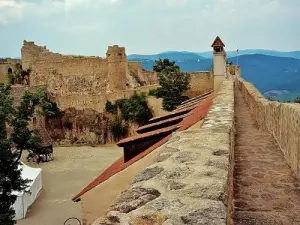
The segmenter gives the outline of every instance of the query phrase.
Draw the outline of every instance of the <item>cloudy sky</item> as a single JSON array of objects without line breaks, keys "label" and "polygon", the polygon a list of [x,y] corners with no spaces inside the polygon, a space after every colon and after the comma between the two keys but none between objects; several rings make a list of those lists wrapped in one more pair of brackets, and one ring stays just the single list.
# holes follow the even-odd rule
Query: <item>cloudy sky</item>
[{"label": "cloudy sky", "polygon": [[33,40],[39,45],[46,45],[51,51],[69,54],[94,55],[104,56],[108,45],[118,44],[126,47],[127,54],[139,53],[148,54],[171,50],[202,51],[208,51],[214,38],[218,35],[223,39],[227,50],[234,50],[237,46],[241,49],[259,48],[285,51],[300,50],[300,0],[0,0],[0,57],[19,57],[23,40]]}]

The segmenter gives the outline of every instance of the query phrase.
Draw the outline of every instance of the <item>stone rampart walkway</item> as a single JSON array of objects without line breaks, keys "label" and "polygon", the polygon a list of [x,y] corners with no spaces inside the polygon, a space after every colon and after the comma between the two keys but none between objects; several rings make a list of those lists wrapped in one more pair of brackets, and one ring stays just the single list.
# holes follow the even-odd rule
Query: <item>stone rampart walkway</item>
[{"label": "stone rampart walkway", "polygon": [[234,184],[234,200],[235,204],[234,225],[293,225],[300,224],[300,182],[293,177],[291,171],[274,139],[268,132],[259,130],[253,117],[252,117],[240,91],[236,88],[235,93],[236,130]]}]

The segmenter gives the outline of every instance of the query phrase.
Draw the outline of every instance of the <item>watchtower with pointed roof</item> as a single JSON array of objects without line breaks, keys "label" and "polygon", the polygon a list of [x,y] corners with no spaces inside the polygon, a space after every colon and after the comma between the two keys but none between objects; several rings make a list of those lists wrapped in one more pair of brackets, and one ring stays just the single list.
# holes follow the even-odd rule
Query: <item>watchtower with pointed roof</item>
[{"label": "watchtower with pointed roof", "polygon": [[212,44],[211,47],[213,47],[213,66],[214,76],[224,76],[226,71],[226,53],[224,49],[225,46],[219,36],[218,35]]},{"label": "watchtower with pointed roof", "polygon": [[213,46],[213,63],[214,83],[214,89],[216,92],[219,88],[226,74],[226,53],[224,49],[225,46],[219,36],[217,36],[211,46],[212,48]]}]

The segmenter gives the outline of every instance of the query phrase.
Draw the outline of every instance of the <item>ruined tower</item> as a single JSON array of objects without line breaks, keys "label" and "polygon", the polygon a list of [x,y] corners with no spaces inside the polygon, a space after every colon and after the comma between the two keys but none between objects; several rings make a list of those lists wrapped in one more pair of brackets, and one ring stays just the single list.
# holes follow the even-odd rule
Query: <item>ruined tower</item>
[{"label": "ruined tower", "polygon": [[109,46],[106,54],[107,58],[108,68],[108,89],[107,87],[108,92],[114,92],[127,89],[126,88],[126,73],[128,70],[127,58],[126,56],[125,49],[124,47],[120,47],[117,45],[113,45],[115,46]]},{"label": "ruined tower", "polygon": [[44,50],[42,49],[47,49],[44,47],[45,48],[35,45],[36,44],[32,41],[28,41],[24,40],[23,43],[22,49],[21,50],[22,64],[22,68],[25,70],[29,69],[36,61],[39,57],[40,53]]},{"label": "ruined tower", "polygon": [[224,49],[225,46],[219,36],[218,35],[212,44],[211,47],[213,47],[213,63],[214,83],[214,89],[217,90],[218,90],[220,84],[224,78],[226,73],[226,53]]}]

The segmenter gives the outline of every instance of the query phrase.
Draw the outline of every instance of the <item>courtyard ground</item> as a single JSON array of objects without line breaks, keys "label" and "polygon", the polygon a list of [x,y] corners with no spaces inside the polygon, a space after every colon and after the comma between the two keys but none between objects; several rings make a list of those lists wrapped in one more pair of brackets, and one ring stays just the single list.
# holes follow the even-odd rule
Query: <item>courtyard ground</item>
[{"label": "courtyard ground", "polygon": [[75,203],[70,200],[82,189],[105,169],[115,161],[122,155],[122,148],[120,148],[115,145],[106,145],[99,147],[58,147],[54,148],[54,154],[55,160],[47,163],[35,164],[28,164],[25,159],[23,162],[32,167],[38,167],[42,168],[43,189],[40,196],[36,201],[29,209],[25,219],[18,221],[17,225],[63,225],[65,220],[70,217],[78,217],[81,221],[81,215],[80,202]]}]

